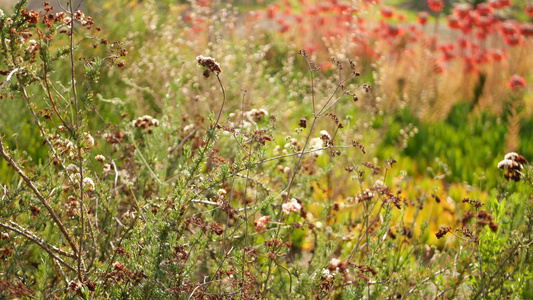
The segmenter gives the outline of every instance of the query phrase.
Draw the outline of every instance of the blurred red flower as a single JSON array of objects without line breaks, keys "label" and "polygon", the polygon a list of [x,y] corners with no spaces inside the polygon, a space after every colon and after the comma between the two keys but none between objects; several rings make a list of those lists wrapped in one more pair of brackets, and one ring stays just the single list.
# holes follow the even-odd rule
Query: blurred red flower
[{"label": "blurred red flower", "polygon": [[460,4],[456,5],[453,11],[456,15],[462,19],[469,17],[470,13],[472,9],[472,6],[468,4]]},{"label": "blurred red flower", "polygon": [[444,8],[444,4],[443,0],[428,0],[428,5],[431,10],[436,12],[440,12]]},{"label": "blurred red flower", "polygon": [[392,7],[388,6],[384,6],[380,9],[381,15],[385,18],[392,18],[394,15],[394,9]]},{"label": "blurred red flower", "polygon": [[460,29],[461,27],[460,20],[458,16],[454,15],[449,15],[448,17],[447,15],[448,22],[448,26],[453,29]]},{"label": "blurred red flower", "polygon": [[498,62],[503,60],[505,56],[503,52],[499,49],[495,49],[495,50],[490,51],[493,61],[498,61]]},{"label": "blurred red flower", "polygon": [[533,2],[531,3],[530,3],[526,6],[525,11],[528,14],[533,18]]},{"label": "blurred red flower", "polygon": [[423,11],[418,13],[417,22],[422,25],[424,25],[426,24],[429,17],[429,13]]},{"label": "blurred red flower", "polygon": [[479,15],[483,16],[487,16],[492,12],[491,8],[488,4],[484,3],[481,3],[476,6],[476,11]]},{"label": "blurred red flower", "polygon": [[524,23],[520,25],[520,33],[525,37],[532,37],[533,35],[533,24],[531,23]]},{"label": "blurred red flower", "polygon": [[524,87],[526,86],[526,82],[524,78],[516,74],[514,74],[511,78],[508,84],[509,87],[513,89],[520,87]]}]

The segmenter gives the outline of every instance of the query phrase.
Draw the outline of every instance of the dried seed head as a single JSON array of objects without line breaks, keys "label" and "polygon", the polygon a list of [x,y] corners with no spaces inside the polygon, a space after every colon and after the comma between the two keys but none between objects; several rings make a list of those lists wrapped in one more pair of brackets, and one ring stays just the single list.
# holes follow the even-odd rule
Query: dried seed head
[{"label": "dried seed head", "polygon": [[76,173],[80,172],[79,171],[77,166],[73,164],[69,164],[66,169],[68,173],[72,174]]},{"label": "dried seed head", "polygon": [[300,213],[302,211],[302,207],[300,203],[295,199],[294,198],[289,202],[282,204],[282,211],[286,214],[288,214],[292,212],[296,213]]},{"label": "dried seed head", "polygon": [[85,145],[87,149],[90,149],[94,147],[95,143],[95,141],[93,137],[88,133],[87,132],[84,138]]},{"label": "dried seed head", "polygon": [[83,182],[83,187],[84,185],[85,190],[89,191],[93,191],[95,189],[95,185],[93,180],[91,178],[85,177],[87,178],[84,178],[82,182]]},{"label": "dried seed head", "polygon": [[521,164],[520,164],[513,160],[509,159],[504,159],[498,163],[498,168],[501,169],[519,170],[522,167]]},{"label": "dried seed head", "polygon": [[255,219],[254,224],[256,231],[260,233],[261,232],[265,230],[267,225],[269,222],[270,221],[269,216],[262,216],[261,218]]},{"label": "dried seed head", "polygon": [[449,227],[441,227],[437,233],[436,234],[437,239],[439,239],[443,237],[449,232],[451,231],[451,228]]},{"label": "dried seed head", "polygon": [[[209,57],[205,57],[200,55],[196,58],[199,64],[215,74],[215,75],[219,75],[222,71],[219,64],[216,62],[214,58]],[[206,75],[205,71],[203,75],[208,78],[210,76],[206,76]]]}]

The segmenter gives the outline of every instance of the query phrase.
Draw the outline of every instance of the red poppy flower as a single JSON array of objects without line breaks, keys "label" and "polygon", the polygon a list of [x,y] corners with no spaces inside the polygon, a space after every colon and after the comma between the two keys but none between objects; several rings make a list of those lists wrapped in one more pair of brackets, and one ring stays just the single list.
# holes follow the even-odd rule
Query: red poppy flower
[{"label": "red poppy flower", "polygon": [[455,15],[450,15],[447,17],[448,21],[448,26],[453,29],[460,29],[461,27],[461,25],[459,17]]},{"label": "red poppy flower", "polygon": [[457,43],[461,49],[465,49],[468,48],[469,44],[469,42],[466,38],[460,37],[457,41]]},{"label": "red poppy flower", "polygon": [[198,0],[197,3],[199,6],[208,7],[211,5],[211,0]]},{"label": "red poppy flower", "polygon": [[473,28],[473,24],[472,19],[468,18],[466,18],[462,20],[460,24],[461,24],[461,28],[460,26],[461,31],[465,34],[467,34],[471,32]]},{"label": "red poppy flower", "polygon": [[472,6],[468,4],[459,4],[454,8],[453,12],[460,18],[463,19],[469,16],[470,13],[472,9]]},{"label": "red poppy flower", "polygon": [[423,11],[418,13],[417,22],[422,25],[424,25],[426,24],[429,17],[429,13]]},{"label": "red poppy flower", "polygon": [[487,35],[486,31],[485,31],[481,29],[477,29],[475,32],[475,37],[480,40],[486,40],[487,36]]},{"label": "red poppy flower", "polygon": [[444,64],[441,60],[437,60],[434,62],[433,71],[436,74],[440,74],[444,72],[444,68],[445,68]]},{"label": "red poppy flower", "polygon": [[498,62],[503,60],[505,56],[503,52],[499,49],[495,49],[495,50],[490,51],[493,61],[498,61]]},{"label": "red poppy flower", "polygon": [[476,11],[479,15],[483,16],[487,16],[488,15],[492,12],[491,8],[488,4],[484,3],[481,3],[476,6]]},{"label": "red poppy flower", "polygon": [[518,33],[517,26],[516,22],[512,21],[513,20],[509,20],[504,22],[503,22],[501,26],[501,30],[502,34],[512,36],[510,35],[515,35]]},{"label": "red poppy flower", "polygon": [[524,78],[516,74],[512,76],[508,84],[509,87],[513,89],[520,87],[524,87],[526,86],[526,82]]},{"label": "red poppy flower", "polygon": [[443,0],[428,0],[428,5],[431,10],[436,12],[440,12],[444,8],[444,4]]},{"label": "red poppy flower", "polygon": [[274,19],[276,17],[277,11],[279,8],[279,6],[275,5],[271,5],[267,7],[267,18],[272,19]]},{"label": "red poppy flower", "polygon": [[404,32],[402,27],[392,24],[388,24],[387,27],[387,35],[391,37],[395,37],[401,34]]},{"label": "red poppy flower", "polygon": [[503,8],[505,7],[512,6],[512,1],[510,0],[499,0],[497,1],[496,1],[500,7],[498,8]]},{"label": "red poppy flower", "polygon": [[384,6],[380,9],[381,15],[385,18],[392,18],[394,14],[394,9],[392,7],[388,6]]},{"label": "red poppy flower", "polygon": [[464,60],[465,63],[464,68],[464,73],[471,74],[478,74],[478,70],[477,66],[472,58],[468,57],[465,57]]},{"label": "red poppy flower", "polygon": [[532,37],[533,35],[533,24],[531,23],[524,23],[520,25],[520,33],[525,37]]},{"label": "red poppy flower", "polygon": [[533,18],[533,2],[531,3],[530,3],[526,6],[525,11],[528,14]]},{"label": "red poppy flower", "polygon": [[507,35],[505,36],[504,37],[504,41],[507,45],[512,46],[516,46],[522,43],[521,42],[520,36],[516,35]]}]

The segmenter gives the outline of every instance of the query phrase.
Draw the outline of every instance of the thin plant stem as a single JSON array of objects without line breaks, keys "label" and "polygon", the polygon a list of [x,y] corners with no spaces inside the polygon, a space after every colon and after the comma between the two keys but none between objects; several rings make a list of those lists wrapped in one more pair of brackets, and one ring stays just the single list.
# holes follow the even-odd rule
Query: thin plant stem
[{"label": "thin plant stem", "polygon": [[[83,246],[85,231],[85,222],[84,199],[84,189],[83,182],[84,178],[82,148],[81,150],[80,129],[79,102],[77,94],[75,75],[74,46],[74,40],[75,22],[73,5],[72,0],[68,0],[67,5],[71,19],[70,26],[70,58],[71,76],[72,94],[75,107],[75,135],[77,150],[79,174],[80,174],[80,194],[79,198],[80,212],[80,230],[78,246],[79,251],[77,267],[78,269],[78,280],[83,283],[84,282],[82,266],[83,264]],[[79,3],[83,2],[83,0]]]},{"label": "thin plant stem", "polygon": [[41,193],[34,184],[19,167],[15,161],[8,155],[5,149],[2,141],[2,137],[0,135],[0,153],[4,159],[19,175],[23,179],[46,209],[54,221],[57,225],[71,247],[77,257],[79,255],[78,249],[73,240],[65,227],[51,206],[49,205],[47,200]]},{"label": "thin plant stem", "polygon": [[[225,261],[232,251],[234,247],[232,245],[232,247],[226,254],[221,262],[217,268],[217,269],[205,287],[204,290],[205,291],[209,288],[210,284],[211,284],[218,273],[218,272],[222,266]],[[189,299],[191,298],[194,293],[194,290],[189,297]]]},{"label": "thin plant stem", "polygon": [[[242,282],[244,285],[244,278],[246,262],[246,250],[248,242],[248,223],[247,202],[247,194],[248,184],[251,166],[249,164],[246,176],[244,191],[244,198],[243,196],[244,204],[244,214],[245,234],[244,239],[243,256],[242,277]],[[248,157],[248,161],[250,164],[251,156],[251,148],[250,146],[250,151]]]},{"label": "thin plant stem", "polygon": [[203,158],[208,147],[212,140],[215,136],[215,131],[218,127],[220,118],[226,101],[226,96],[225,89],[220,78],[219,74],[213,72],[213,74],[215,74],[222,91],[223,96],[223,100],[217,117],[214,125],[211,129],[209,129],[213,131],[210,134],[208,129],[208,135],[206,143],[206,146],[202,149],[201,156],[197,161],[192,171],[186,180],[184,185],[183,188],[184,189],[188,186],[195,174]]},{"label": "thin plant stem", "polygon": [[479,268],[481,283],[481,287],[482,295],[483,299],[486,299],[484,283],[484,279],[482,267],[482,259],[480,251],[480,238],[476,239],[476,245],[478,257],[479,264]]},{"label": "thin plant stem", "polygon": [[72,271],[76,271],[76,269],[70,265],[58,256],[51,250],[54,249],[58,249],[48,244],[42,240],[14,227],[7,224],[0,223],[0,227],[14,232],[19,234],[23,236],[27,239],[31,241],[40,247],[49,254],[52,258],[56,260]]}]

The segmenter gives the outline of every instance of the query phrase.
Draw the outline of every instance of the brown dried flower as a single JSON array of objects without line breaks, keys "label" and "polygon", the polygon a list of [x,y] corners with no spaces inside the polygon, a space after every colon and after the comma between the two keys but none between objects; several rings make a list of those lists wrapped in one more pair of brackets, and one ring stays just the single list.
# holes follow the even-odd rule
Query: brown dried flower
[{"label": "brown dried flower", "polygon": [[451,227],[441,227],[437,233],[436,232],[436,237],[439,239],[443,237],[449,232],[451,231]]},{"label": "brown dried flower", "polygon": [[[214,60],[216,59],[209,57],[205,57],[200,55],[197,58],[198,63],[212,72],[216,75],[219,75],[222,71],[219,64]],[[204,73],[204,77],[208,77],[205,72]]]}]

